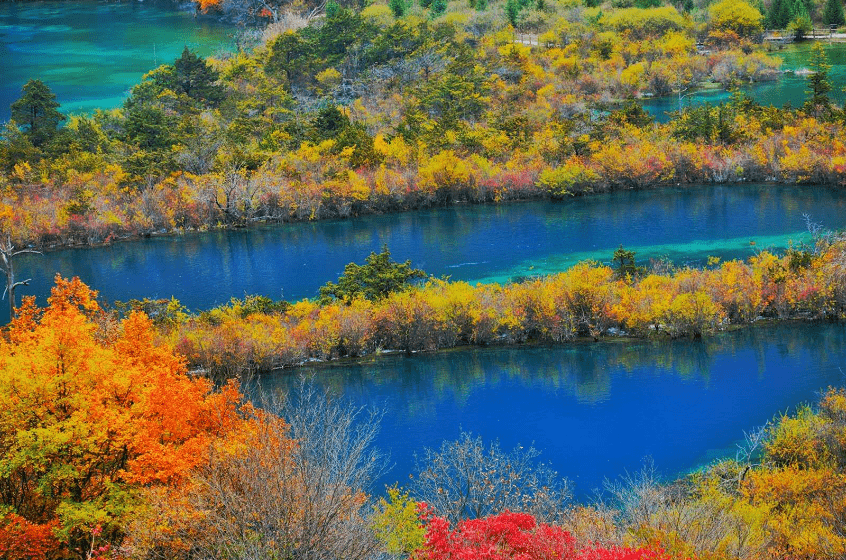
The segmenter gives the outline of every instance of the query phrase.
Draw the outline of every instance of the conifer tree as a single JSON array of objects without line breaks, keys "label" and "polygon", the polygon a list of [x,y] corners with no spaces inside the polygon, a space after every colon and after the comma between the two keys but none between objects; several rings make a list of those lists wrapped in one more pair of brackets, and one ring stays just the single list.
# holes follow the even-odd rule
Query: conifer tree
[{"label": "conifer tree", "polygon": [[801,39],[814,28],[806,5],[803,0],[795,0],[791,9],[791,20],[788,27],[794,34],[796,39]]},{"label": "conifer tree", "polygon": [[842,0],[827,0],[824,10],[822,20],[827,25],[835,25],[839,26],[846,23],[846,18],[844,18],[844,12]]},{"label": "conifer tree", "polygon": [[519,3],[515,0],[508,0],[505,9],[507,18],[510,24],[514,27],[516,27],[519,13]]},{"label": "conifer tree", "polygon": [[810,63],[810,68],[813,72],[808,79],[808,90],[805,91],[809,96],[804,107],[806,111],[816,116],[819,116],[828,110],[831,104],[828,94],[832,88],[828,76],[831,66],[828,62],[827,56],[821,44],[817,41],[812,48],[812,57]]},{"label": "conifer tree", "polygon": [[792,5],[791,0],[773,0],[773,1],[767,14],[767,20],[766,24],[768,28],[777,29],[784,29],[790,22],[792,18]]},{"label": "conifer tree", "polygon": [[65,116],[56,110],[60,105],[56,100],[56,96],[47,85],[40,80],[30,80],[23,86],[21,98],[11,104],[11,116],[15,123],[24,128],[24,133],[34,146],[41,146],[51,139],[55,134],[61,121],[65,120]]},{"label": "conifer tree", "polygon": [[390,0],[389,6],[393,14],[397,19],[403,16],[405,12],[405,5],[404,0]]},{"label": "conifer tree", "polygon": [[182,93],[196,100],[205,101],[214,106],[224,99],[224,90],[217,82],[219,78],[218,73],[208,65],[206,61],[185,47],[182,54],[174,63],[173,85],[178,93]]}]

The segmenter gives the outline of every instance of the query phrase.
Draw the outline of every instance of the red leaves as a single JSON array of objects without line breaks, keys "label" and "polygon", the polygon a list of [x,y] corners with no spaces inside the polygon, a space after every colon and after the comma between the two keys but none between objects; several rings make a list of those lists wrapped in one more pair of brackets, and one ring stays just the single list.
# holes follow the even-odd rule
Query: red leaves
[{"label": "red leaves", "polygon": [[594,548],[587,548],[580,551],[578,560],[665,560],[670,557],[662,552],[643,548],[636,549],[616,547],[605,548],[598,547]]},{"label": "red leaves", "polygon": [[416,554],[419,560],[659,560],[667,557],[663,553],[646,549],[588,547],[579,549],[572,535],[560,527],[544,524],[537,525],[535,518],[529,514],[506,511],[500,514],[480,519],[461,521],[452,531],[446,519],[434,516],[424,504],[421,516],[428,525],[423,549]]},{"label": "red leaves", "polygon": [[0,520],[0,557],[7,560],[39,560],[57,552],[59,548],[59,543],[53,534],[53,529],[59,524],[55,520],[49,523],[43,524],[31,523],[19,515],[9,514]]}]

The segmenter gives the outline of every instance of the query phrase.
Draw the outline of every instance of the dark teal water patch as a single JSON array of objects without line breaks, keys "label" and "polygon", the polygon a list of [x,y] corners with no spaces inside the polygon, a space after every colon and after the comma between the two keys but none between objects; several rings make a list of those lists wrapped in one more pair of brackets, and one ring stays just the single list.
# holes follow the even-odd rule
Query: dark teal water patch
[{"label": "dark teal water patch", "polygon": [[667,258],[677,263],[705,264],[707,257],[747,258],[762,248],[784,249],[788,243],[807,239],[803,213],[828,228],[840,228],[846,215],[846,192],[837,189],[744,184],[614,192],[558,202],[541,201],[500,205],[461,206],[340,221],[275,225],[246,230],[194,233],[127,242],[99,248],[63,250],[20,258],[17,277],[34,279],[30,287],[18,292],[46,296],[56,271],[66,277],[77,275],[109,300],[145,297],[176,297],[191,309],[205,309],[245,294],[262,294],[274,298],[297,299],[316,296],[318,287],[330,280],[335,280],[349,261],[363,262],[366,256],[387,243],[396,260],[406,260],[434,275],[472,282],[501,281],[564,270],[578,260],[609,261],[619,244],[636,251],[638,260],[645,264],[651,258]]},{"label": "dark teal water patch", "polygon": [[377,446],[390,453],[394,468],[376,484],[408,483],[408,475],[414,472],[414,454],[456,437],[463,428],[490,440],[497,438],[505,449],[534,443],[554,469],[575,482],[576,495],[584,500],[607,479],[638,470],[647,455],[666,477],[674,477],[720,457],[734,456],[737,444],[747,432],[802,402],[813,402],[826,387],[843,383],[846,364],[846,326],[831,324],[784,324],[719,334],[699,341],[680,341],[576,344],[564,347],[469,349],[429,355],[383,357],[370,364],[319,368],[270,376],[261,382],[265,391],[287,390],[301,374],[314,375],[317,382],[357,404],[386,410]]},{"label": "dark teal water patch", "polygon": [[[743,86],[741,89],[762,105],[769,105],[777,107],[788,105],[794,108],[801,107],[806,99],[807,76],[800,72],[808,69],[811,56],[812,41],[788,46],[770,54],[782,60],[781,69],[787,71],[776,81]],[[825,52],[832,67],[829,76],[833,86],[830,97],[841,105],[846,98],[842,88],[846,85],[846,43],[824,44]],[[682,107],[696,106],[708,103],[715,105],[729,100],[731,93],[721,90],[703,90],[688,94],[682,100]],[[668,113],[679,110],[679,101],[677,96],[643,100],[644,107],[661,122],[667,122]]]},{"label": "dark teal water patch", "polygon": [[23,84],[30,79],[41,79],[54,91],[64,113],[86,113],[98,108],[106,109],[120,106],[131,87],[139,82],[144,74],[162,64],[172,63],[186,45],[203,56],[232,48],[234,30],[209,16],[194,16],[190,11],[180,10],[172,1],[160,0],[114,2],[76,0],[67,2],[55,1],[0,2],[0,123],[10,118],[10,104],[20,97]]}]

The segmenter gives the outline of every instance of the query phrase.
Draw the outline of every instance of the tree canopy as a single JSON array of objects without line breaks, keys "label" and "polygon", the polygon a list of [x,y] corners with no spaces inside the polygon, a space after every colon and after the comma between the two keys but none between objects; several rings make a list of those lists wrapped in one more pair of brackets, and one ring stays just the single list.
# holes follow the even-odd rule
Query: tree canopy
[{"label": "tree canopy", "polygon": [[846,17],[844,17],[844,9],[842,0],[826,0],[822,18],[823,23],[827,25],[834,25],[839,26],[846,23]]},{"label": "tree canopy", "polygon": [[723,0],[709,7],[710,24],[712,29],[722,32],[730,31],[735,33],[739,37],[749,38],[761,32],[764,17],[757,8],[742,0]]},{"label": "tree canopy", "polygon": [[22,88],[23,95],[11,105],[11,119],[24,129],[26,135],[34,146],[42,146],[56,134],[59,124],[67,118],[56,109],[61,105],[56,101],[56,97],[47,85],[38,79],[28,81]]},{"label": "tree canopy", "polygon": [[155,343],[150,319],[135,312],[108,334],[98,322],[100,310],[95,293],[77,279],[67,280],[57,277],[47,309],[36,307],[33,298],[26,298],[0,346],[0,543],[24,532],[40,537],[31,547],[42,547],[69,556],[82,557],[96,539],[99,543],[121,542],[127,520],[139,504],[137,490],[141,485],[180,484],[191,469],[208,459],[209,444],[236,431],[243,421],[239,412],[240,393],[231,385],[216,393],[207,380],[187,377],[184,362],[167,347]]},{"label": "tree canopy", "polygon": [[832,88],[831,82],[829,80],[829,73],[831,66],[828,62],[828,58],[821,44],[817,41],[812,48],[812,57],[809,65],[812,72],[808,77],[808,98],[806,102],[806,109],[813,114],[820,116],[830,109],[831,101],[828,95]]},{"label": "tree canopy", "polygon": [[412,268],[410,259],[403,263],[398,263],[392,260],[390,252],[386,244],[380,253],[373,252],[367,257],[364,265],[349,263],[345,268],[337,283],[329,282],[319,289],[321,299],[325,301],[336,299],[349,303],[358,297],[371,301],[377,301],[384,298],[392,293],[400,291],[409,287],[412,280],[425,278],[426,274],[421,270]]}]

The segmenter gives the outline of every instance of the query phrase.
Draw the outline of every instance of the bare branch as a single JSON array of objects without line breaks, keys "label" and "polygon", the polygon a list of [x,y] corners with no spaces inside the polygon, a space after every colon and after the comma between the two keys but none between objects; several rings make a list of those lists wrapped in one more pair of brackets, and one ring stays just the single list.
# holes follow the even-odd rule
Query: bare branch
[{"label": "bare branch", "polygon": [[31,279],[23,281],[15,281],[14,266],[13,258],[22,254],[41,254],[41,251],[30,248],[15,249],[11,239],[11,234],[7,233],[0,246],[0,267],[6,276],[6,288],[2,296],[4,300],[7,292],[9,293],[10,318],[14,318],[16,309],[15,300],[15,289],[20,286],[28,286]]},{"label": "bare branch", "polygon": [[531,513],[543,521],[557,521],[571,495],[567,479],[559,479],[557,473],[543,463],[535,462],[540,452],[531,446],[527,449],[519,445],[510,452],[502,452],[497,441],[486,447],[480,437],[473,437],[469,432],[462,432],[456,441],[444,442],[439,451],[426,449],[423,464],[417,466],[418,474],[412,486],[413,494],[433,508],[437,514],[444,516],[453,523],[466,518],[480,518],[507,510]]},{"label": "bare branch", "polygon": [[[372,447],[381,414],[344,404],[303,379],[295,392],[283,400],[263,398],[263,411],[255,416],[256,427],[243,452],[234,454],[230,452],[215,453],[193,478],[186,501],[199,514],[180,519],[178,508],[156,507],[149,511],[154,516],[163,516],[164,520],[136,526],[131,536],[149,548],[147,557],[157,557],[156,550],[168,551],[175,541],[190,544],[193,559],[227,558],[231,560],[263,560],[269,558],[295,558],[299,560],[365,560],[373,557],[380,547],[370,520],[373,508],[365,492],[384,465],[381,455]],[[157,530],[147,534],[145,527],[177,527],[175,532]],[[156,500],[154,488],[147,496]]]}]

